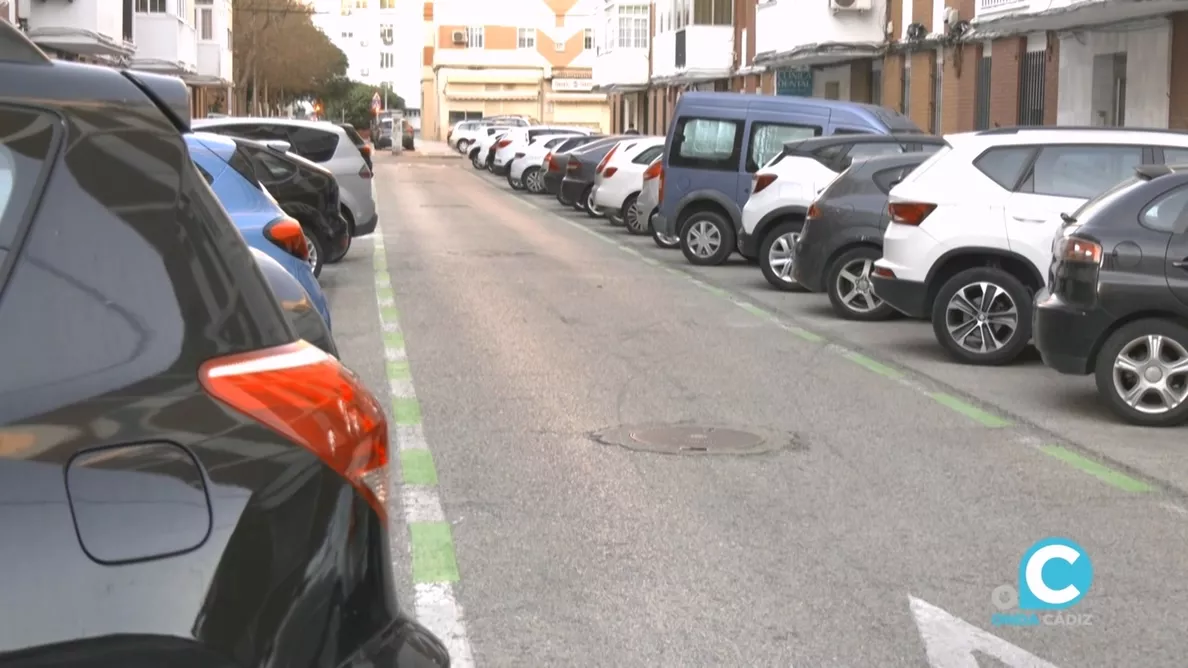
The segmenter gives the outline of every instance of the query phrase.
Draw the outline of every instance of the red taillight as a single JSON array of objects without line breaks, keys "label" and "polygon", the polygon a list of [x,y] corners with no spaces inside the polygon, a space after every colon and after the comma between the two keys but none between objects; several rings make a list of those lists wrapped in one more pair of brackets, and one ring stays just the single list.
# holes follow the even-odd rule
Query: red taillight
[{"label": "red taillight", "polygon": [[888,210],[893,223],[916,226],[920,225],[931,212],[936,208],[935,204],[911,202],[896,202],[888,204]]},{"label": "red taillight", "polygon": [[496,143],[496,149],[500,149],[504,148],[508,146],[512,143],[510,139],[502,139]]},{"label": "red taillight", "polygon": [[384,505],[367,485],[365,475],[383,470],[388,465],[388,428],[382,407],[357,376],[331,356],[305,341],[209,360],[199,368],[199,381],[209,395],[315,454],[328,466],[347,480],[383,518],[387,516]]},{"label": "red taillight", "polygon": [[652,164],[643,172],[643,180],[649,180],[657,178],[661,176],[663,170],[661,162],[658,160]]},{"label": "red taillight", "polygon": [[309,251],[303,229],[297,221],[287,217],[281,217],[264,226],[263,233],[265,237],[287,252],[302,260],[308,260]]},{"label": "red taillight", "polygon": [[817,219],[821,217],[821,210],[814,201],[808,209],[806,215],[806,219]]},{"label": "red taillight", "polygon": [[663,203],[664,197],[665,177],[665,173],[663,169],[661,169],[658,176],[659,181],[658,192],[658,200]]},{"label": "red taillight", "polygon": [[616,151],[620,144],[616,144],[604,157],[596,167],[596,174],[601,174],[605,168],[609,161]]},{"label": "red taillight", "polygon": [[566,166],[566,170],[569,172],[575,172],[579,171],[581,166],[580,163],[571,159]]},{"label": "red taillight", "polygon": [[368,179],[372,178],[373,174],[372,170],[365,164],[360,170],[358,174],[361,178]]},{"label": "red taillight", "polygon": [[555,167],[553,158],[553,154],[550,152],[546,154],[544,159],[544,163],[548,171],[555,171]]},{"label": "red taillight", "polygon": [[1070,236],[1057,240],[1055,256],[1059,259],[1068,262],[1093,264],[1097,265],[1101,263],[1103,252],[1102,246],[1094,241]]},{"label": "red taillight", "polygon": [[874,276],[891,279],[895,279],[897,277],[892,270],[875,266],[871,271],[871,275]]},{"label": "red taillight", "polygon": [[372,157],[372,145],[364,145],[359,148],[361,152],[365,157]]},{"label": "red taillight", "polygon": [[617,167],[606,167],[602,175],[605,179],[613,176],[617,171]]},{"label": "red taillight", "polygon": [[756,175],[752,190],[752,195],[757,194],[772,184],[777,178],[777,174],[765,173]]}]

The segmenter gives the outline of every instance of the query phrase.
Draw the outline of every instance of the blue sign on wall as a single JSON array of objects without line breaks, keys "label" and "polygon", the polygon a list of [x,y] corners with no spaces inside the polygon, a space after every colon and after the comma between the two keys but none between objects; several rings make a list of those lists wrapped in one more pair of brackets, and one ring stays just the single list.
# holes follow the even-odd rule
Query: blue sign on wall
[{"label": "blue sign on wall", "polygon": [[776,71],[776,94],[783,96],[800,96],[811,97],[813,90],[813,74],[810,67],[801,67],[797,68],[783,68]]}]

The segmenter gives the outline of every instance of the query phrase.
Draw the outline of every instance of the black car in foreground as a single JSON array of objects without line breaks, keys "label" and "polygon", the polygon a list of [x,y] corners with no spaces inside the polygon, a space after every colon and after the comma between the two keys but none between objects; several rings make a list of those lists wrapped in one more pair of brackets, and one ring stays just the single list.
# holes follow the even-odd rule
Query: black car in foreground
[{"label": "black car in foreground", "polygon": [[287,214],[299,222],[306,233],[311,265],[316,276],[320,274],[323,263],[337,263],[348,253],[352,239],[348,222],[342,217],[338,182],[329,170],[292,152],[281,152],[264,143],[237,137],[232,137],[241,153],[248,159],[258,180]]},{"label": "black car in foreground", "polygon": [[550,172],[561,169],[558,156],[565,154],[601,137],[601,135],[577,135],[572,137],[562,139],[552,146],[539,167],[533,166],[526,168],[521,178],[528,192],[535,194],[544,194],[548,192],[547,182],[546,178]]},{"label": "black car in foreground", "polygon": [[881,257],[883,233],[890,221],[887,205],[889,189],[930,157],[930,153],[914,152],[872,158],[855,162],[823,191],[809,209],[795,248],[794,280],[803,288],[812,292],[827,292],[835,314],[843,318],[860,321],[878,321],[893,317],[897,312],[875,295],[870,282],[870,272],[874,261]]},{"label": "black car in foreground", "polygon": [[388,437],[383,408],[356,376],[324,351],[297,338],[244,241],[193,163],[182,135],[190,129],[190,97],[181,79],[50,59],[13,26],[0,21],[0,172],[6,204],[0,211],[0,596],[6,611],[0,630],[0,665],[7,667],[235,667],[448,666],[444,646],[396,606],[385,505],[369,485],[387,469]]},{"label": "black car in foreground", "polygon": [[566,199],[562,193],[562,182],[568,173],[568,165],[570,161],[586,151],[602,149],[607,151],[621,138],[602,135],[597,136],[589,137],[587,141],[563,152],[554,152],[550,154],[550,159],[546,159],[545,163],[548,168],[545,173],[544,182],[547,193],[555,197],[565,206],[573,206],[576,200]]},{"label": "black car in foreground", "polygon": [[602,217],[602,212],[593,204],[593,189],[596,177],[601,172],[609,158],[621,146],[623,150],[627,150],[641,139],[641,135],[619,135],[594,142],[579,150],[571,153],[558,194],[558,200],[586,213],[589,217]]},{"label": "black car in foreground", "polygon": [[1053,257],[1046,289],[1035,297],[1033,339],[1046,365],[1066,374],[1095,374],[1097,390],[1114,412],[1130,423],[1147,426],[1172,426],[1188,421],[1188,166],[1155,165],[1136,168],[1136,176],[1123,182],[1069,214],[1053,245]]}]

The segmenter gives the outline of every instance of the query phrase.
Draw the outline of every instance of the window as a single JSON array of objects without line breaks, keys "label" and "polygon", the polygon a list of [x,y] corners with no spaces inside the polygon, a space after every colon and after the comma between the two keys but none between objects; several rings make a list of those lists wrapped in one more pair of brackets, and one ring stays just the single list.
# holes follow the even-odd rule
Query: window
[{"label": "window", "polygon": [[396,9],[396,0],[380,0],[379,5],[380,9]]},{"label": "window", "polygon": [[32,111],[0,107],[0,264],[2,266],[6,255],[15,245],[27,208],[37,203],[39,186],[46,169],[46,160],[51,154],[56,124],[52,117]]},{"label": "window", "polygon": [[199,39],[205,41],[209,41],[213,40],[213,9],[210,7],[200,7],[198,14],[198,19]]},{"label": "window", "polygon": [[380,54],[380,69],[388,69],[394,67],[394,54],[385,52]]},{"label": "window", "polygon": [[647,49],[649,40],[649,27],[648,23],[649,9],[647,5],[626,5],[618,7],[617,24],[617,46],[621,48]]},{"label": "window", "polygon": [[1170,165],[1181,165],[1188,164],[1188,149],[1183,148],[1163,147],[1164,157],[1164,163]]},{"label": "window", "polygon": [[274,155],[265,150],[258,150],[253,148],[244,150],[251,160],[256,173],[263,185],[268,186],[273,186],[281,184],[291,179],[297,173],[297,169],[293,164]]},{"label": "window", "polygon": [[643,150],[631,161],[636,164],[649,165],[656,159],[662,155],[664,149],[664,145],[657,145]]},{"label": "window", "polygon": [[805,139],[821,135],[822,131],[820,127],[801,125],[778,124],[761,122],[753,122],[751,127],[750,148],[747,160],[747,171],[752,173],[758,170],[761,165],[765,165],[773,157],[781,153],[785,142]]},{"label": "window", "polygon": [[251,162],[245,153],[245,149],[239,145],[228,162],[231,168],[243,177],[254,187],[258,189],[262,189],[259,183],[259,179],[255,172]]},{"label": "window", "polygon": [[1018,191],[1046,195],[1089,199],[1132,175],[1135,167],[1142,163],[1143,148],[1135,146],[1047,146],[1042,148]]},{"label": "window", "polygon": [[175,11],[177,16],[183,20],[192,24],[193,18],[189,12],[189,5],[188,0],[176,0]]},{"label": "window", "polygon": [[584,30],[584,35],[583,48],[588,50],[594,48],[594,37],[593,30],[589,28]]},{"label": "window", "polygon": [[561,41],[556,41],[554,45],[555,51],[559,53],[564,52],[566,48],[565,42]]},{"label": "window", "polygon": [[674,135],[673,153],[670,159],[671,166],[724,171],[735,171],[738,167],[738,163],[741,151],[742,121],[732,120],[683,117],[678,120]]},{"label": "window", "polygon": [[1150,205],[1140,216],[1140,220],[1143,225],[1151,229],[1163,232],[1182,233],[1188,223],[1185,213],[1188,206],[1188,186],[1183,186],[1163,195]]},{"label": "window", "polygon": [[544,147],[550,149],[555,147],[564,142],[568,141],[570,138],[560,137],[556,137],[545,142]]},{"label": "window", "polygon": [[517,28],[517,48],[526,49],[534,49],[536,44],[536,30],[532,28]]},{"label": "window", "polygon": [[289,126],[285,128],[288,132],[287,138],[296,153],[302,157],[315,162],[324,163],[331,159],[336,151],[338,145],[339,137],[337,133],[319,129],[296,126]]},{"label": "window", "polygon": [[467,27],[466,30],[467,48],[484,48],[484,27]]},{"label": "window", "polygon": [[829,81],[824,83],[824,98],[828,100],[840,100],[840,81]]},{"label": "window", "polygon": [[932,85],[932,108],[930,133],[939,135],[942,131],[943,91],[943,59],[939,50],[937,54],[933,59]]},{"label": "window", "polygon": [[877,187],[885,194],[909,173],[914,167],[908,166],[906,167],[897,167],[880,171],[874,174],[872,178]]},{"label": "window", "polygon": [[136,0],[136,11],[142,13],[165,13],[167,10],[167,5],[166,0]]},{"label": "window", "polygon": [[368,6],[368,0],[355,0],[355,8],[360,9],[366,9]]},{"label": "window", "polygon": [[347,39],[352,39],[353,37],[353,32],[347,31],[345,31],[341,33],[342,38]]},{"label": "window", "polygon": [[877,143],[860,143],[853,145],[842,161],[841,166],[843,169],[849,167],[854,161],[867,159],[880,156],[899,154],[903,152],[902,148],[898,143],[888,142],[879,142]]},{"label": "window", "polygon": [[1023,171],[1028,165],[1033,153],[1033,148],[1025,146],[991,148],[973,161],[973,165],[984,174],[1006,190],[1014,190],[1019,181]]},{"label": "window", "polygon": [[389,24],[381,24],[379,33],[382,44],[391,45],[394,41],[394,36],[393,25]]},{"label": "window", "polygon": [[206,181],[208,185],[213,184],[213,178],[211,174],[206,170],[202,166],[195,162],[194,165],[197,170],[202,176]]},{"label": "window", "polygon": [[[685,5],[685,22],[697,25],[731,25],[733,16],[733,0],[727,0],[686,0],[680,3]],[[692,4],[692,21],[689,20],[689,4]]]}]

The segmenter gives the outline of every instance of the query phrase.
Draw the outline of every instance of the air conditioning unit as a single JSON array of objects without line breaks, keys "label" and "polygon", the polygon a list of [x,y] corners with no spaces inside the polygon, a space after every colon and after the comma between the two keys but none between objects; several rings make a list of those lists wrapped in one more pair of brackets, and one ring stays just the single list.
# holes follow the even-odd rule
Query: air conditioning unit
[{"label": "air conditioning unit", "polygon": [[830,0],[830,7],[833,12],[850,12],[869,11],[872,7],[872,0]]},{"label": "air conditioning unit", "polygon": [[466,31],[452,31],[452,42],[455,44],[462,44],[467,43]]}]

